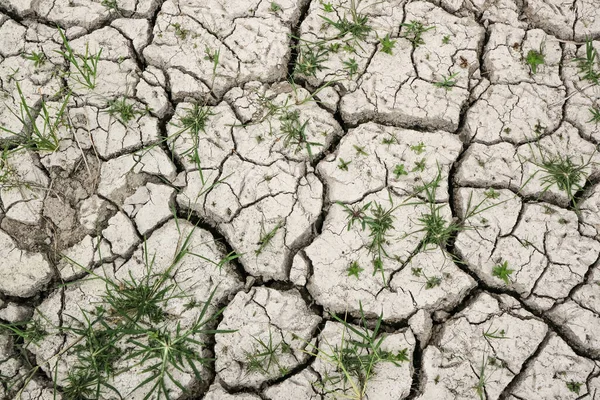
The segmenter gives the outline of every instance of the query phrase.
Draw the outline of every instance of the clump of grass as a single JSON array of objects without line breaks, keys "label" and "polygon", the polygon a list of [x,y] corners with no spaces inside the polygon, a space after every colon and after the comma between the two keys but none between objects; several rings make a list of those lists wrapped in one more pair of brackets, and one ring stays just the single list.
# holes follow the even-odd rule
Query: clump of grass
[{"label": "clump of grass", "polygon": [[353,261],[350,265],[347,270],[348,276],[354,276],[358,279],[359,278],[359,274],[365,270],[359,265],[358,261]]},{"label": "clump of grass", "polygon": [[571,155],[559,155],[561,154],[547,156],[543,154],[540,149],[541,160],[531,160],[532,163],[539,168],[532,177],[540,173],[542,174],[539,178],[542,188],[541,196],[547,192],[551,187],[556,186],[558,190],[566,193],[567,197],[577,212],[578,210],[575,196],[578,191],[582,189],[589,174],[588,169],[592,163],[592,154],[586,162],[582,156],[579,163]]},{"label": "clump of grass", "polygon": [[33,62],[34,66],[34,68],[38,69],[39,68],[46,64],[47,60],[47,56],[44,54],[46,53],[33,51],[29,54],[25,53],[22,56],[22,57]]},{"label": "clump of grass", "polygon": [[275,2],[271,2],[270,5],[269,11],[275,13],[276,13],[282,10],[281,6],[277,3]]},{"label": "clump of grass", "polygon": [[170,25],[174,28],[175,32],[175,36],[182,40],[186,39],[190,31],[182,27],[183,26],[179,23],[173,23]]},{"label": "clump of grass", "polygon": [[323,46],[319,44],[315,45],[311,45],[307,43],[304,43],[299,47],[297,61],[295,67],[294,73],[303,75],[316,77],[316,73],[327,68],[322,64],[328,59],[328,50]]},{"label": "clump of grass", "polygon": [[530,50],[527,55],[525,59],[526,63],[530,66],[532,73],[535,74],[537,73],[537,68],[539,65],[543,65],[545,62],[545,58],[544,54],[540,51],[534,50]]},{"label": "clump of grass", "polygon": [[348,167],[350,163],[351,165],[351,161],[347,161],[343,160],[340,156],[338,167],[337,165],[338,169],[339,169],[343,171],[348,171]]},{"label": "clump of grass", "polygon": [[120,10],[118,6],[117,0],[102,0],[101,2],[101,6],[102,5],[110,11],[113,12],[120,12]]},{"label": "clump of grass", "polygon": [[573,60],[577,63],[578,68],[581,75],[581,79],[589,81],[596,85],[600,83],[600,59],[598,59],[598,55],[596,50],[593,45],[592,39],[588,39],[585,43],[586,52],[584,57],[578,57]]},{"label": "clump of grass", "polygon": [[426,32],[436,28],[433,26],[426,26],[420,21],[413,20],[408,23],[401,24],[401,28],[404,28],[401,37],[405,38],[412,43],[413,48],[419,47],[421,45],[425,44],[422,35]]},{"label": "clump of grass", "polygon": [[183,132],[188,131],[196,138],[200,132],[205,132],[206,124],[210,116],[213,116],[214,114],[211,109],[207,106],[202,105],[198,103],[194,103],[191,108],[186,109],[184,115],[180,119],[180,127],[182,128]]},{"label": "clump of grass", "polygon": [[594,123],[598,124],[600,121],[600,107],[593,107],[588,109],[591,115],[591,119],[587,122],[590,123]]},{"label": "clump of grass", "polygon": [[[338,30],[338,34],[335,38],[343,38],[350,35],[355,42],[364,41],[372,30],[372,28],[369,24],[369,18],[358,10],[358,5],[360,4],[360,0],[352,0],[349,8],[350,18],[346,13],[341,17],[338,16],[338,20],[334,21],[326,16],[320,15],[321,18],[329,25]],[[334,7],[329,4],[331,11],[335,11]]]},{"label": "clump of grass", "polygon": [[503,263],[498,264],[492,268],[492,275],[502,280],[508,285],[510,285],[510,277],[514,270],[509,268],[508,263],[509,262],[505,260]]},{"label": "clump of grass", "polygon": [[306,148],[310,160],[312,160],[313,155],[311,146],[321,146],[321,144],[316,142],[310,142],[307,137],[306,131],[308,120],[302,123],[300,121],[300,113],[296,110],[286,110],[280,115],[279,120],[281,124],[280,129],[282,136],[284,146],[288,147],[291,146],[295,146],[295,152],[299,152],[303,146]]},{"label": "clump of grass", "polygon": [[108,104],[108,108],[106,111],[111,117],[115,117],[122,123],[126,125],[138,115],[143,115],[147,113],[141,110],[136,109],[135,105],[131,103],[128,103],[126,97],[121,97],[123,98],[111,100]]},{"label": "clump of grass", "polygon": [[408,173],[405,169],[404,164],[397,164],[394,169],[393,172],[394,176],[395,174],[396,179],[399,179],[399,177],[404,175],[408,175]]},{"label": "clump of grass", "polygon": [[277,368],[279,374],[283,376],[289,372],[287,368],[281,365],[278,358],[283,354],[292,352],[289,345],[283,341],[274,344],[271,330],[269,328],[269,335],[266,341],[258,337],[252,336],[255,343],[253,352],[246,352],[246,369],[250,372],[258,372],[264,375],[269,375],[272,368]]},{"label": "clump of grass", "polygon": [[434,82],[434,85],[439,88],[443,88],[448,91],[452,89],[457,83],[457,80],[455,79],[459,74],[458,72],[445,77],[447,76],[442,76],[442,81]]},{"label": "clump of grass", "polygon": [[375,376],[375,371],[378,365],[384,363],[390,363],[397,366],[410,361],[407,347],[395,353],[382,350],[381,348],[386,338],[380,331],[383,318],[381,313],[374,325],[374,329],[370,331],[361,303],[359,303],[360,311],[360,326],[352,325],[333,313],[332,318],[343,325],[341,342],[335,345],[327,344],[330,349],[325,349],[325,342],[318,348],[311,344],[313,351],[306,351],[309,355],[314,356],[333,367],[333,373],[324,375],[321,381],[326,393],[339,393],[340,385],[343,392],[343,397],[358,400],[364,399],[370,382]]},{"label": "clump of grass", "polygon": [[23,126],[23,131],[19,132],[13,131],[1,126],[0,130],[6,132],[15,136],[22,147],[39,151],[45,151],[54,152],[59,148],[60,142],[60,135],[59,131],[65,124],[66,109],[70,98],[70,93],[65,96],[62,103],[57,110],[51,110],[42,96],[40,110],[38,111],[28,104],[19,83],[17,81],[16,86],[19,95],[20,105],[19,103],[20,113],[18,114],[11,110]]},{"label": "clump of grass", "polygon": [[102,52],[101,48],[96,55],[90,54],[89,49],[89,44],[86,44],[85,54],[81,55],[74,52],[67,38],[61,28],[58,28],[65,50],[56,50],[56,52],[64,57],[69,61],[70,65],[76,69],[77,73],[76,75],[70,74],[76,82],[91,90],[95,89],[96,85],[97,69]]}]

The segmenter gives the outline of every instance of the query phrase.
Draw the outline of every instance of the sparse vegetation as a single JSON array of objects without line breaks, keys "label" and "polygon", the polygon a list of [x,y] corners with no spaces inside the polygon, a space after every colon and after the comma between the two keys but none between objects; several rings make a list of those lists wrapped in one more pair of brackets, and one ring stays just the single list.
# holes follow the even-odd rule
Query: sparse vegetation
[{"label": "sparse vegetation", "polygon": [[434,85],[439,88],[443,88],[448,91],[452,89],[457,83],[457,80],[455,79],[459,74],[460,73],[455,73],[448,76],[443,76],[441,81],[435,82]]},{"label": "sparse vegetation", "polygon": [[32,61],[34,65],[34,68],[38,69],[39,68],[46,64],[47,58],[45,54],[46,53],[33,51],[32,52],[28,54],[26,53],[21,56],[26,59]]},{"label": "sparse vegetation", "polygon": [[508,261],[505,260],[505,261],[501,263],[494,266],[492,270],[492,275],[504,281],[506,285],[510,285],[511,284],[510,277],[513,272],[515,272],[514,270],[509,268]]},{"label": "sparse vegetation", "polygon": [[536,74],[537,72],[537,67],[544,64],[545,62],[545,58],[544,54],[540,51],[532,50],[530,50],[527,55],[525,60],[528,65],[530,66],[532,74]]},{"label": "sparse vegetation", "polygon": [[402,32],[401,37],[405,38],[412,43],[413,48],[419,47],[421,45],[425,44],[424,40],[422,37],[424,33],[436,28],[433,26],[425,26],[422,22],[413,20],[408,23],[401,24]]},{"label": "sparse vegetation", "polygon": [[95,54],[90,54],[89,49],[89,44],[86,44],[85,54],[76,54],[73,50],[66,36],[60,27],[58,28],[65,50],[61,51],[57,50],[56,52],[64,57],[76,71],[76,73],[70,73],[69,76],[73,78],[78,83],[84,87],[91,90],[95,89],[96,85],[96,79],[98,71],[98,65],[102,52],[102,48]]}]

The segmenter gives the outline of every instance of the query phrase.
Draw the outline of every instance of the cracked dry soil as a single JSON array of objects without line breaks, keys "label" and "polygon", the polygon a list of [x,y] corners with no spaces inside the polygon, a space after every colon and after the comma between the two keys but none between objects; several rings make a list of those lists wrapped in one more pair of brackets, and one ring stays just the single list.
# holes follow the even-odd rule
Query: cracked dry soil
[{"label": "cracked dry soil", "polygon": [[388,400],[535,400],[600,399],[600,55],[600,3],[594,0],[131,0],[1,0],[0,15],[0,399],[10,399]]}]

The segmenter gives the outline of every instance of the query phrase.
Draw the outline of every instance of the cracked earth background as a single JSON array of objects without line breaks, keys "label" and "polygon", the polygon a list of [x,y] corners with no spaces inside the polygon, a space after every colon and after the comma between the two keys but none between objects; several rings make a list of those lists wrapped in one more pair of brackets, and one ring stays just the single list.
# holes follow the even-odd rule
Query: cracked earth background
[{"label": "cracked earth background", "polygon": [[[491,364],[482,399],[600,399],[600,187],[598,180],[600,125],[590,121],[589,109],[600,103],[600,87],[583,80],[573,59],[585,55],[585,38],[600,39],[600,5],[594,0],[514,0],[364,1],[361,6],[373,29],[356,49],[332,51],[314,75],[295,73],[295,87],[286,80],[302,60],[300,45],[336,36],[334,28],[323,23],[323,4],[316,0],[279,0],[276,12],[265,0],[122,0],[117,13],[94,1],[4,0],[0,1],[0,125],[16,132],[24,127],[12,111],[20,109],[16,81],[31,104],[39,106],[41,95],[56,106],[61,99],[52,96],[66,86],[73,91],[58,151],[20,151],[8,161],[23,185],[0,187],[0,319],[5,323],[36,320],[48,334],[26,351],[40,367],[25,387],[7,388],[8,379],[28,374],[29,368],[10,333],[0,332],[0,398],[51,399],[53,374],[62,379],[77,360],[68,358],[51,363],[72,338],[58,328],[72,316],[95,310],[105,285],[71,262],[122,279],[144,275],[144,246],[155,256],[155,268],[167,268],[181,237],[190,234],[192,251],[203,256],[184,258],[170,278],[200,304],[213,292],[211,311],[226,307],[216,326],[236,332],[215,335],[203,349],[216,360],[201,370],[201,382],[191,372],[180,374],[191,395],[173,386],[173,398],[234,399],[327,399],[341,396],[322,387],[331,366],[305,351],[340,340],[341,324],[330,315],[347,313],[346,321],[360,325],[360,304],[372,324],[381,313],[387,352],[407,350],[408,362],[379,364],[366,392],[368,399],[476,399],[482,361]],[[344,207],[397,204],[422,198],[411,194],[441,174],[434,201],[447,223],[463,220],[472,203],[498,204],[464,221],[466,227],[441,246],[429,245],[418,219],[429,210],[424,201],[394,209],[394,228],[386,238],[384,264],[375,274],[368,230],[350,227]],[[546,190],[534,158],[542,154],[591,160],[577,194],[577,210],[565,191],[554,186]],[[56,24],[62,27],[77,53],[102,51],[95,90],[82,89],[67,72]],[[269,338],[290,348],[278,359],[281,367],[265,372],[247,370],[247,354],[255,350],[256,337]],[[292,146],[280,136],[281,119],[268,113],[271,104],[295,111],[312,146]],[[199,136],[180,131],[180,120],[194,103],[207,104],[211,112]],[[110,102],[124,97],[144,112],[125,125],[105,112]],[[125,394],[144,379],[134,370],[115,377],[111,383]],[[405,25],[413,20],[435,28],[424,32],[417,48],[405,36]],[[187,324],[198,312],[174,301],[168,305],[170,318]],[[534,75],[524,60],[530,50],[544,49],[545,62]],[[494,267],[506,260],[513,271],[507,283],[493,274]],[[48,62],[37,68],[21,54],[42,51]],[[391,54],[380,51],[385,35],[396,41]],[[450,91],[435,83],[458,72]],[[219,267],[213,265],[232,251],[240,257]],[[209,54],[221,51],[216,71]],[[352,58],[357,64],[352,74],[344,63]],[[341,11],[350,1],[332,1]],[[502,339],[483,335],[502,330]],[[0,131],[0,141],[10,141],[10,135]],[[436,285],[428,285],[429,277],[440,278]],[[200,164],[189,155],[195,147]],[[262,247],[266,231],[274,234]]]}]

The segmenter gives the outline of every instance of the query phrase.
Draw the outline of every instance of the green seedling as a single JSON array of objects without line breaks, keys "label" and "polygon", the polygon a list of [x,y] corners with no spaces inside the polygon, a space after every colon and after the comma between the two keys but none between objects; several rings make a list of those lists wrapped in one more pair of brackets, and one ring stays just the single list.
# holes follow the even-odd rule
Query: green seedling
[{"label": "green seedling", "polygon": [[318,348],[311,343],[307,345],[313,350],[304,350],[308,354],[318,358],[327,364],[333,366],[333,371],[324,376],[321,381],[325,392],[338,394],[341,386],[342,397],[357,400],[364,399],[370,382],[375,377],[378,364],[389,363],[398,366],[405,362],[409,362],[408,349],[403,349],[395,353],[382,350],[382,345],[387,337],[380,332],[383,318],[380,314],[372,330],[368,328],[368,324],[361,303],[359,303],[360,309],[360,326],[352,325],[333,313],[332,318],[344,326],[340,344],[332,345],[328,343],[324,343]]},{"label": "green seedling", "polygon": [[101,5],[102,5],[108,9],[110,11],[114,12],[118,12],[120,11],[117,3],[117,0],[103,0],[101,1]]},{"label": "green seedling", "polygon": [[442,76],[442,81],[434,82],[434,85],[439,88],[443,88],[448,91],[452,89],[457,83],[457,80],[455,79],[459,74],[458,72],[445,77],[447,76]]},{"label": "green seedling", "polygon": [[323,7],[323,11],[328,13],[333,12],[334,12],[334,8],[332,4],[333,3],[325,3],[321,0],[320,2]]},{"label": "green seedling", "polygon": [[347,61],[343,61],[344,68],[347,72],[350,78],[351,80],[356,73],[357,73],[359,67],[355,59],[351,58]]},{"label": "green seedling", "polygon": [[27,347],[30,344],[37,344],[44,338],[47,336],[47,332],[42,327],[39,320],[35,319],[30,321],[17,322],[8,324],[0,323],[0,332],[5,331],[14,338],[16,343],[23,347]]},{"label": "green seedling", "polygon": [[438,276],[427,276],[421,267],[416,267],[418,268],[413,267],[411,270],[412,275],[425,278],[425,282],[424,286],[426,290],[432,289],[436,287],[441,285],[442,279],[442,277]]},{"label": "green seedling", "polygon": [[587,122],[590,123],[594,123],[598,124],[600,121],[600,107],[592,107],[594,108],[589,108],[589,110],[591,114],[591,119]]},{"label": "green seedling", "polygon": [[334,38],[343,38],[348,35],[349,35],[353,38],[355,42],[364,41],[372,30],[372,28],[369,24],[369,20],[368,16],[362,14],[358,11],[357,4],[361,0],[351,0],[351,4],[349,8],[350,14],[350,18],[345,14],[341,19],[338,15],[338,20],[336,21],[322,15],[319,16],[329,25],[338,30],[338,35]]},{"label": "green seedling", "polygon": [[180,123],[179,127],[182,129],[181,133],[188,131],[192,134],[193,137],[198,137],[200,132],[205,132],[206,124],[209,118],[215,114],[212,111],[209,107],[201,105],[198,103],[194,103],[191,108],[186,109],[184,115],[180,119]]},{"label": "green seedling", "polygon": [[33,62],[34,66],[34,68],[38,69],[39,68],[46,64],[47,58],[45,54],[46,53],[33,51],[29,54],[23,54],[22,57]]},{"label": "green seedling", "polygon": [[402,164],[397,164],[394,169],[393,172],[397,180],[398,179],[404,175],[408,175],[408,173],[405,169],[404,165]]},{"label": "green seedling", "polygon": [[514,270],[509,268],[508,263],[508,261],[504,261],[504,262],[493,267],[492,271],[492,275],[502,280],[508,285],[511,285],[510,276],[514,271]]},{"label": "green seedling", "polygon": [[190,31],[182,27],[180,23],[173,23],[170,25],[174,28],[175,32],[175,37],[176,35],[179,39],[184,40],[186,39]]},{"label": "green seedling", "polygon": [[300,122],[300,116],[298,111],[289,111],[285,110],[280,116],[279,120],[281,124],[280,129],[283,140],[284,147],[295,146],[295,153],[299,152],[304,146],[306,149],[310,160],[314,159],[311,146],[321,146],[321,144],[316,142],[310,142],[307,137],[306,131],[309,121],[307,120],[303,123]]},{"label": "green seedling", "polygon": [[449,44],[450,42],[450,37],[451,36],[448,35],[444,36],[442,40],[442,44]]},{"label": "green seedling", "polygon": [[389,34],[386,34],[386,36],[380,39],[381,48],[380,51],[384,53],[392,55],[394,46],[395,46],[396,40],[391,40]]},{"label": "green seedling", "polygon": [[499,191],[498,193],[494,188],[490,188],[484,192],[484,194],[487,198],[492,199],[497,199],[500,195]]},{"label": "green seedling", "polygon": [[356,151],[356,153],[357,155],[368,156],[368,153],[365,151],[364,146],[353,145],[353,146]]},{"label": "green seedling", "polygon": [[277,3],[275,2],[271,2],[269,10],[274,13],[276,13],[282,10],[281,6]]},{"label": "green seedling", "polygon": [[504,329],[499,329],[497,328],[492,331],[492,329],[491,324],[490,326],[483,334],[484,338],[495,339],[508,339],[508,338]]},{"label": "green seedling", "polygon": [[426,32],[436,28],[433,25],[428,27],[422,24],[424,23],[417,21],[413,20],[409,23],[405,23],[401,24],[401,28],[403,28],[403,33],[401,37],[405,38],[412,43],[413,48],[419,47],[421,45],[425,44],[422,35]]},{"label": "green seedling", "polygon": [[123,125],[127,125],[130,121],[136,118],[136,115],[145,115],[146,111],[137,110],[133,103],[128,103],[126,98],[122,97],[121,99],[116,99],[109,101],[108,105],[108,109],[106,111],[110,116],[118,119]]},{"label": "green seedling", "polygon": [[[68,60],[71,66],[74,67],[77,72],[73,79],[84,87],[93,90],[96,86],[97,68],[102,52],[102,47],[97,54],[92,55],[89,51],[89,44],[86,44],[85,55],[75,54],[66,36],[61,28],[59,26],[58,30],[62,40],[65,50],[63,51],[56,50],[56,52]],[[73,77],[73,74],[69,75]]]},{"label": "green seedling", "polygon": [[527,55],[525,60],[526,62],[530,67],[533,74],[537,74],[537,68],[539,65],[543,65],[545,62],[545,57],[541,51],[531,50],[530,50]]},{"label": "green seedling", "polygon": [[360,272],[364,271],[364,269],[360,267],[360,266],[357,261],[353,261],[350,265],[347,270],[347,275],[350,276],[355,276],[358,280]]},{"label": "green seedling", "polygon": [[276,367],[281,375],[285,375],[288,371],[286,367],[280,365],[279,358],[280,355],[290,352],[290,347],[283,340],[274,345],[271,329],[269,331],[269,336],[267,341],[253,336],[255,343],[253,352],[246,352],[246,367],[249,372],[258,372],[264,375],[270,375],[272,367]]},{"label": "green seedling", "polygon": [[417,172],[415,171],[422,172],[425,170],[426,166],[426,160],[425,158],[421,158],[423,159],[414,162],[415,166],[413,167],[412,172]]},{"label": "green seedling", "polygon": [[592,39],[588,39],[585,43],[586,50],[585,57],[580,57],[573,59],[577,64],[579,71],[581,75],[581,79],[589,81],[594,84],[598,85],[600,82],[600,60],[598,57],[597,50],[594,48]]},{"label": "green seedling", "polygon": [[414,152],[415,154],[419,155],[425,152],[425,144],[422,142],[420,142],[416,145],[412,145],[410,146],[410,150]]},{"label": "green seedling", "polygon": [[347,215],[348,225],[347,223],[347,228],[348,232],[351,229],[355,222],[359,222],[361,224],[362,230],[366,230],[366,220],[367,216],[366,212],[370,209],[371,201],[362,206],[355,205],[351,207],[345,204],[338,202],[337,204],[343,207]]},{"label": "green seedling", "polygon": [[339,160],[338,169],[342,170],[343,171],[348,171],[348,167],[350,163],[351,165],[351,161],[347,161],[343,160],[340,156]]},{"label": "green seedling", "polygon": [[327,60],[328,54],[328,50],[321,45],[310,45],[305,43],[299,47],[298,56],[294,72],[295,73],[303,75],[316,77],[316,73],[327,68],[322,64]]},{"label": "green seedling", "polygon": [[259,246],[255,253],[258,257],[270,243],[276,234],[279,229],[283,226],[283,222],[279,222],[271,230],[267,232],[264,228],[264,223],[261,223],[261,231],[260,238],[257,244]]},{"label": "green seedling", "polygon": [[581,388],[583,385],[583,383],[574,381],[568,381],[570,382],[566,382],[567,389],[571,392],[576,394],[579,395],[580,393]]}]

